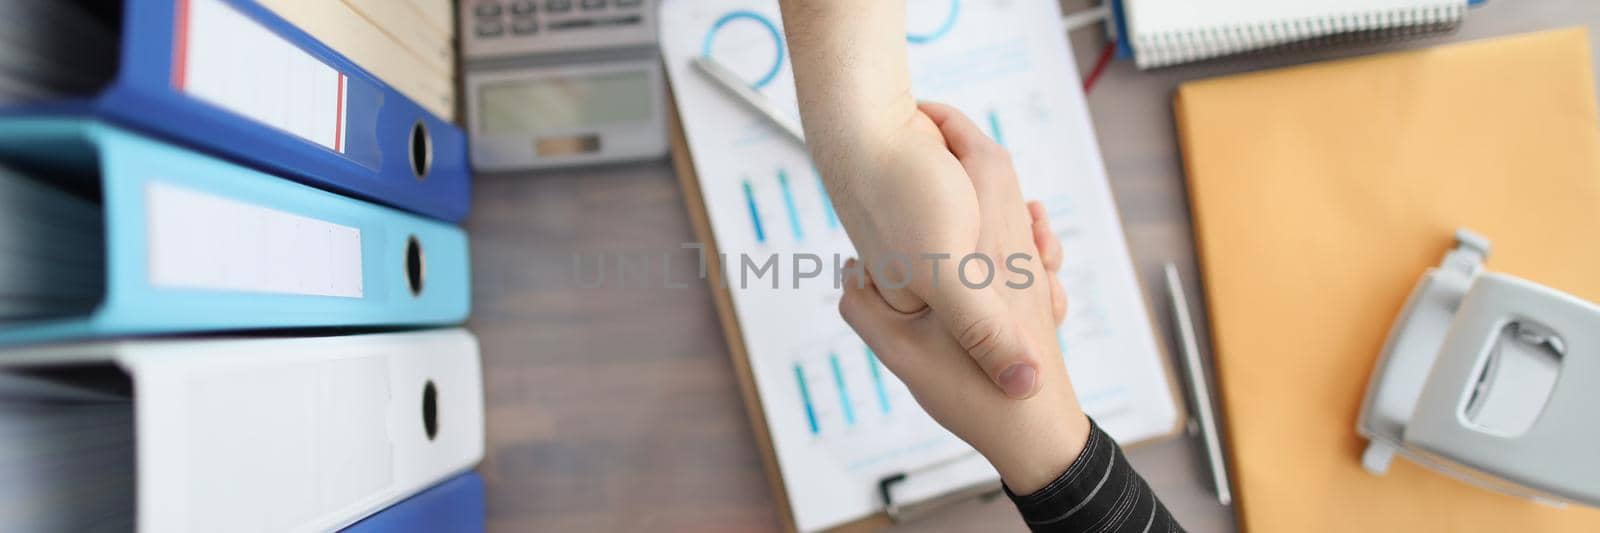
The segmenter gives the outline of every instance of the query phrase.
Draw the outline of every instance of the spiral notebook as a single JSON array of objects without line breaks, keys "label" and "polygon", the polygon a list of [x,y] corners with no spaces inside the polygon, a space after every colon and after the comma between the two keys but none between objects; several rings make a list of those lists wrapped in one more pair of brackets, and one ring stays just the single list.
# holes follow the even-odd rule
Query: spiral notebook
[{"label": "spiral notebook", "polygon": [[1125,55],[1130,53],[1139,68],[1152,68],[1231,55],[1244,52],[1304,44],[1312,45],[1330,42],[1384,40],[1452,30],[1457,26],[1469,7],[1486,0],[1123,0],[1115,2]]}]

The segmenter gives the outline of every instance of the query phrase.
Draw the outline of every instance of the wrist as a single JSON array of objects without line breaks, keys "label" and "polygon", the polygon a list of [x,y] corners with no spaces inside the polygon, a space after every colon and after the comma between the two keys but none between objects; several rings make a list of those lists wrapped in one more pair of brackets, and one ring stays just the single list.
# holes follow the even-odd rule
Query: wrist
[{"label": "wrist", "polygon": [[[1003,447],[985,455],[999,473],[1006,487],[1015,494],[1024,495],[1032,494],[1052,482],[1070,467],[1083,451],[1089,435],[1090,424],[1085,414],[1079,409],[1074,401],[1072,407],[1064,418],[1058,418],[1049,426],[1026,432],[1040,434],[1007,439],[1017,445]],[[1036,397],[1027,402],[1042,399]]]}]

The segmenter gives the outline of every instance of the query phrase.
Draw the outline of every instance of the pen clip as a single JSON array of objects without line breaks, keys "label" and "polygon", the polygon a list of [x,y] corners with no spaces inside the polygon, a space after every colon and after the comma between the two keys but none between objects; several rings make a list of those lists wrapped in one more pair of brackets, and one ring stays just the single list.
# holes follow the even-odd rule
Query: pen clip
[{"label": "pen clip", "polygon": [[691,59],[692,66],[715,84],[764,118],[802,146],[806,146],[803,129],[772,101],[751,87],[736,74],[710,57],[701,56]]}]

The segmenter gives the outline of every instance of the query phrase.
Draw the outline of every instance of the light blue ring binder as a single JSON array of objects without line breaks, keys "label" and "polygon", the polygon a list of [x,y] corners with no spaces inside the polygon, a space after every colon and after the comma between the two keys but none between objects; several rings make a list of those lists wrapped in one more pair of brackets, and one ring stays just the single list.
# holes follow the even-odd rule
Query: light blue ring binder
[{"label": "light blue ring binder", "polygon": [[[69,338],[212,331],[355,326],[441,325],[463,322],[470,308],[469,254],[466,236],[458,227],[325,191],[151,139],[97,121],[51,117],[12,117],[0,119],[0,161],[98,172],[106,221],[106,290],[101,303],[90,315],[0,327],[0,345],[40,342]],[[150,185],[157,182],[360,230],[362,295],[356,298],[153,286],[150,281],[146,202]],[[414,235],[423,251],[425,277],[421,292],[413,294],[406,277],[406,245]]]}]

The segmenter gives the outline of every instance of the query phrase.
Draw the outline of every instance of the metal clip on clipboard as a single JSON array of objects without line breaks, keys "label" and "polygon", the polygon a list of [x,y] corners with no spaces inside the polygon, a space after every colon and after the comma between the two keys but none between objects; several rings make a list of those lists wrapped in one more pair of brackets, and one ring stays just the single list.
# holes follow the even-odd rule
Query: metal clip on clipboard
[{"label": "metal clip on clipboard", "polygon": [[960,487],[929,497],[906,503],[894,497],[894,489],[913,481],[915,477],[930,475],[942,469],[955,467],[964,462],[976,460],[988,464],[977,452],[970,452],[917,468],[883,477],[878,483],[878,492],[886,512],[892,523],[901,523],[913,520],[930,512],[958,502],[973,499],[989,499],[1002,494],[1002,484],[998,481],[985,481]]},{"label": "metal clip on clipboard", "polygon": [[1370,442],[1362,458],[1364,468],[1376,475],[1385,474],[1395,454],[1467,482],[1498,491],[1557,505],[1567,501],[1600,507],[1600,424],[1595,423],[1600,407],[1600,306],[1513,276],[1483,271],[1482,264],[1489,251],[1489,241],[1469,231],[1457,230],[1456,247],[1422,277],[1393,326],[1370,381],[1357,429]]}]

